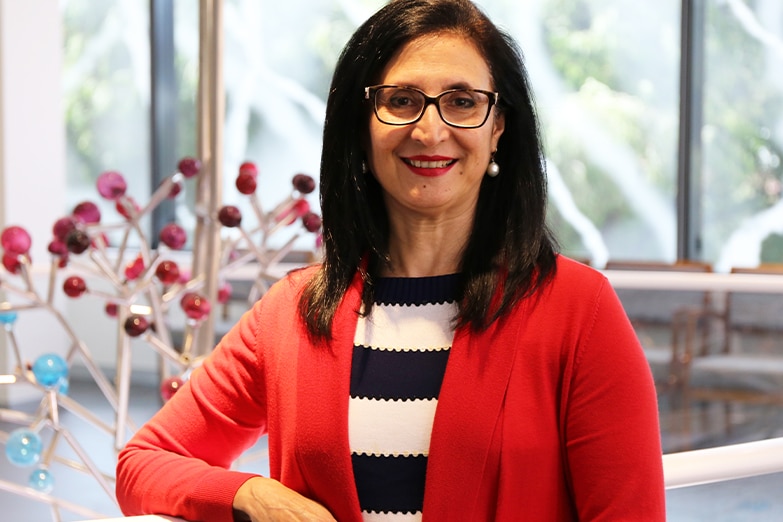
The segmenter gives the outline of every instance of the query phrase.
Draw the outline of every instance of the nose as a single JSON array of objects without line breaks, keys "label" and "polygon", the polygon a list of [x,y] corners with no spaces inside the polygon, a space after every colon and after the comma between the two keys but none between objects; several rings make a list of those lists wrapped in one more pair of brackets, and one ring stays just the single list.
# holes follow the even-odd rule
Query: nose
[{"label": "nose", "polygon": [[435,104],[430,104],[425,107],[424,112],[419,120],[413,124],[413,128],[411,134],[411,138],[428,145],[434,144],[443,141],[448,137],[450,128],[442,119]]}]

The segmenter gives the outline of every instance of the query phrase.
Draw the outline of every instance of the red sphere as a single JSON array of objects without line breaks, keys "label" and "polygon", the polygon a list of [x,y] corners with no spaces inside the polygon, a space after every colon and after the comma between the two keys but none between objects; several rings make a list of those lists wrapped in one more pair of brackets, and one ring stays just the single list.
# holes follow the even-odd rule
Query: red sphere
[{"label": "red sphere", "polygon": [[230,298],[232,294],[233,289],[230,283],[226,281],[221,284],[218,289],[217,298],[218,302],[222,304],[226,303]]},{"label": "red sphere", "polygon": [[82,253],[88,249],[91,243],[90,238],[86,232],[78,229],[73,229],[67,235],[65,241],[68,251],[77,255]]},{"label": "red sphere", "polygon": [[178,390],[183,386],[185,382],[182,378],[177,376],[173,376],[166,379],[161,383],[160,390],[161,397],[164,402],[166,402],[171,399]]},{"label": "red sphere", "polygon": [[0,242],[3,248],[6,253],[20,255],[28,253],[31,246],[31,238],[28,232],[23,227],[17,226],[9,226],[5,228],[0,236]]},{"label": "red sphere", "polygon": [[164,260],[156,267],[155,276],[165,285],[170,285],[175,283],[179,280],[180,273],[178,265],[174,261],[168,260]]},{"label": "red sphere", "polygon": [[187,240],[187,234],[182,227],[174,223],[171,223],[164,226],[161,230],[159,236],[160,241],[173,250],[179,250],[184,246]]},{"label": "red sphere", "polygon": [[115,208],[119,214],[123,216],[126,220],[130,220],[134,215],[138,215],[141,210],[141,206],[130,196],[118,198],[115,204]]},{"label": "red sphere", "polygon": [[106,314],[110,317],[117,317],[118,313],[118,305],[115,303],[111,302],[107,302],[105,306],[105,310]]},{"label": "red sphere", "polygon": [[313,178],[306,174],[300,173],[293,176],[292,181],[294,188],[302,194],[309,194],[315,190],[315,182]]},{"label": "red sphere", "polygon": [[203,296],[194,292],[189,292],[182,297],[180,304],[187,317],[194,320],[202,320],[208,315],[211,309],[209,301]]},{"label": "red sphere", "polygon": [[149,322],[144,316],[138,315],[130,315],[126,320],[124,324],[124,329],[127,334],[132,337],[137,337],[144,333],[150,326]]},{"label": "red sphere", "polygon": [[174,198],[182,192],[183,186],[181,182],[177,181],[173,182],[170,190],[168,195],[166,196],[170,199]]},{"label": "red sphere", "polygon": [[81,296],[86,292],[87,288],[86,284],[83,278],[79,276],[71,276],[65,279],[63,286],[64,293],[68,296],[72,298],[76,298]]},{"label": "red sphere", "polygon": [[178,168],[179,172],[183,174],[186,178],[190,178],[196,176],[199,172],[201,168],[201,162],[197,159],[190,157],[185,157],[180,160],[178,164]]},{"label": "red sphere", "polygon": [[237,227],[241,224],[242,216],[241,211],[236,206],[226,205],[219,209],[218,218],[222,225],[229,228]]},{"label": "red sphere", "polygon": [[99,194],[104,198],[110,200],[115,200],[124,195],[127,189],[127,184],[123,176],[119,172],[113,171],[108,171],[101,174],[97,179],[96,184]]},{"label": "red sphere", "polygon": [[20,273],[21,267],[21,256],[14,254],[4,253],[2,256],[2,263],[5,268],[9,273],[16,274]]},{"label": "red sphere", "polygon": [[95,224],[100,222],[101,218],[101,213],[99,207],[94,203],[87,200],[76,205],[73,210],[72,214],[83,222],[89,224]]},{"label": "red sphere", "polygon": [[124,273],[126,280],[132,281],[138,278],[145,269],[143,258],[139,255],[132,261],[127,264],[125,268]]},{"label": "red sphere", "polygon": [[310,203],[306,200],[301,198],[296,200],[290,205],[283,209],[275,218],[276,221],[285,225],[290,225],[297,219],[302,217],[310,211]]},{"label": "red sphere", "polygon": [[258,173],[258,169],[255,163],[248,161],[241,163],[239,170],[239,175],[245,174],[250,174],[253,178],[257,178]]},{"label": "red sphere", "polygon": [[256,178],[254,175],[247,173],[240,173],[236,179],[235,184],[239,192],[243,194],[248,195],[255,193],[257,186]]},{"label": "red sphere", "polygon": [[315,233],[320,229],[322,224],[322,220],[320,216],[313,212],[309,212],[302,216],[302,221],[305,228],[309,232]]}]

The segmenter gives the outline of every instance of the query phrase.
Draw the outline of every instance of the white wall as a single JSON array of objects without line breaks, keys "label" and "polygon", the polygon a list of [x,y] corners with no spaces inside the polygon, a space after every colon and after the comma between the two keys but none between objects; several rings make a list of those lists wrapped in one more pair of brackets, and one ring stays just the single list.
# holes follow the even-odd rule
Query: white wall
[{"label": "white wall", "polygon": [[[32,257],[34,262],[48,264],[47,246],[54,221],[62,215],[65,204],[65,136],[61,95],[62,35],[58,0],[0,0],[0,228],[14,224],[24,226],[33,238]],[[24,353],[23,358],[31,360],[47,351],[64,352],[68,344],[53,318],[43,312],[21,312],[14,332]],[[0,403],[21,401],[36,395],[33,389],[22,386],[0,386]],[[11,373],[15,362],[4,335],[0,337],[0,373]],[[46,279],[44,273],[37,283],[44,284]],[[0,301],[12,298],[7,294],[0,296]]]}]

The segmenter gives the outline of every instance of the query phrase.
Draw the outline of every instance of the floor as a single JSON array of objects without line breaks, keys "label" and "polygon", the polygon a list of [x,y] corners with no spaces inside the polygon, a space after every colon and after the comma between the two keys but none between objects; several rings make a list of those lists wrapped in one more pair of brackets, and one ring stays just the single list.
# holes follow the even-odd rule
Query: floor
[{"label": "floor", "polygon": [[[783,436],[783,408],[773,405],[740,403],[727,406],[722,403],[696,402],[685,408],[665,394],[660,395],[660,417],[664,452],[671,452]],[[752,521],[757,522],[783,520],[783,474],[666,491],[668,520],[679,522],[701,521],[720,522]],[[81,511],[75,512],[64,508],[55,513],[48,505],[25,494],[11,493],[2,489],[2,483],[25,485],[31,468],[20,468],[10,464],[6,458],[0,458],[0,522],[80,521],[103,516],[121,516],[116,505],[91,474],[73,469],[63,464],[55,463],[50,467],[56,482],[52,495],[64,501],[77,505]],[[110,435],[66,411],[62,415],[61,423],[85,449],[103,473],[112,476],[115,456]],[[108,422],[112,422],[112,410],[93,384],[86,381],[71,382],[69,396]],[[151,386],[138,385],[133,389],[129,415],[137,423],[145,422],[161,404],[157,390]],[[237,467],[262,473],[269,467],[263,455],[263,440],[255,450],[255,456]],[[61,439],[57,453],[78,461],[78,455]],[[0,436],[19,426],[0,422]]]}]

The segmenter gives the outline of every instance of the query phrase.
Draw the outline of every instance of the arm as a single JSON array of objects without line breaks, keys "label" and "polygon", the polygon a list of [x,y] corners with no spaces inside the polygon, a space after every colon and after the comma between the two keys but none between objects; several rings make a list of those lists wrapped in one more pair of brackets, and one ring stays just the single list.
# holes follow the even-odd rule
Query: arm
[{"label": "arm", "polygon": [[606,282],[598,296],[594,317],[585,328],[585,336],[577,349],[566,377],[563,418],[566,448],[573,492],[580,520],[587,521],[610,520],[665,521],[665,498],[656,392],[649,367],[641,347],[614,291]]},{"label": "arm", "polygon": [[200,368],[194,371],[191,378],[155,416],[136,433],[119,455],[117,470],[117,499],[124,514],[156,513],[176,515],[191,520],[231,520],[232,501],[238,488],[253,475],[229,470],[230,464],[265,432],[266,406],[264,400],[263,363],[255,347],[258,332],[257,313],[256,308],[244,315],[240,321],[225,337]]}]

